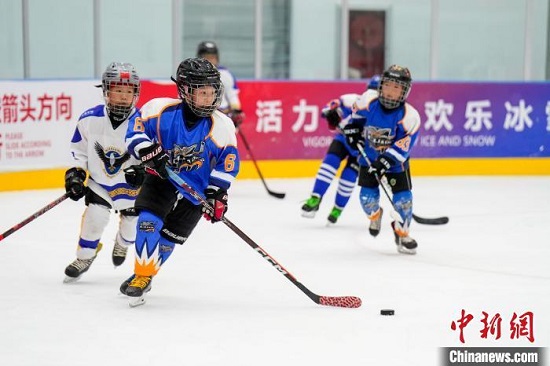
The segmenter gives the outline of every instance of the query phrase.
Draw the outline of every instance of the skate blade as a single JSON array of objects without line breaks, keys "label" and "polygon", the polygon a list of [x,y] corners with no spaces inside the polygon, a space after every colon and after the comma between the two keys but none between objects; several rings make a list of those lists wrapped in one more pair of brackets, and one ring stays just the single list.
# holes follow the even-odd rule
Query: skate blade
[{"label": "skate blade", "polygon": [[128,303],[131,308],[137,307],[145,304],[146,302],[145,297],[143,296],[139,297],[135,297],[137,298],[129,297]]},{"label": "skate blade", "polygon": [[402,254],[415,255],[416,253],[416,249],[408,249],[405,247],[401,245],[397,245],[397,251]]},{"label": "skate blade", "polygon": [[310,218],[314,218],[317,212],[318,211],[312,211],[308,212],[306,211],[302,211],[301,215],[303,216],[301,217]]},{"label": "skate blade", "polygon": [[67,284],[77,282],[80,278],[82,276],[76,277],[72,277],[66,276],[63,281],[63,283]]}]

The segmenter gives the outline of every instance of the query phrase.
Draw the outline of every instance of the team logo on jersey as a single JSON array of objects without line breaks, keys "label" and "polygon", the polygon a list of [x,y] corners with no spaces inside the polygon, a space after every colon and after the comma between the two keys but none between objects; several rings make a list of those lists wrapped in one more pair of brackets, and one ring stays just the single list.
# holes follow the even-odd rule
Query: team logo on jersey
[{"label": "team logo on jersey", "polygon": [[367,138],[369,142],[370,146],[377,150],[384,150],[388,148],[393,142],[394,137],[390,128],[379,128],[372,126],[367,126]]},{"label": "team logo on jersey", "polygon": [[204,163],[204,158],[201,156],[204,151],[205,144],[203,140],[200,144],[194,144],[190,146],[183,146],[175,145],[172,151],[172,162],[175,169],[177,173],[181,172],[182,170],[187,171],[195,170],[200,168]]},{"label": "team logo on jersey", "polygon": [[108,175],[115,175],[120,169],[123,164],[130,159],[130,155],[127,151],[121,154],[119,150],[113,147],[109,147],[106,149],[97,141],[94,146],[96,152],[98,156],[104,164],[105,170]]}]

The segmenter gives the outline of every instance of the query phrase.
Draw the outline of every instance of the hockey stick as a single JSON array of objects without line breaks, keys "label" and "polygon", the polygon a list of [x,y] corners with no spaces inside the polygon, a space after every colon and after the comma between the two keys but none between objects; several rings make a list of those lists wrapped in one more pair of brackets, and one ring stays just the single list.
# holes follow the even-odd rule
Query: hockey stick
[{"label": "hockey stick", "polygon": [[[318,304],[322,305],[349,308],[356,308],[360,307],[362,302],[359,297],[349,296],[336,297],[326,296],[321,296],[314,293],[307,288],[301,283],[280,264],[255,242],[227,218],[223,215],[221,221],[258,253],[313,301]],[[179,190],[183,190],[200,202],[205,208],[213,212],[213,208],[201,195],[190,186],[180,177],[169,168],[167,167],[168,174],[171,180]]]},{"label": "hockey stick", "polygon": [[[434,218],[425,218],[418,216],[413,213],[412,216],[415,221],[420,224],[429,225],[443,225],[448,223],[450,219],[446,216]],[[386,177],[384,177],[386,176],[382,177],[381,182],[385,185],[388,190],[390,189]]]},{"label": "hockey stick", "polygon": [[272,191],[269,189],[261,172],[256,160],[253,155],[250,147],[245,136],[239,127],[238,132],[249,154],[251,159],[262,182],[268,194],[277,198],[281,199],[285,198],[286,194],[287,193],[280,193]]},{"label": "hockey stick", "polygon": [[448,223],[450,218],[446,216],[434,218],[425,218],[418,216],[413,213],[412,217],[417,223],[427,225],[443,225]]},{"label": "hockey stick", "polygon": [[15,225],[10,229],[1,234],[0,235],[0,241],[1,241],[21,228],[42,215],[69,197],[66,192],[65,194],[48,204],[27,218],[21,222]]}]

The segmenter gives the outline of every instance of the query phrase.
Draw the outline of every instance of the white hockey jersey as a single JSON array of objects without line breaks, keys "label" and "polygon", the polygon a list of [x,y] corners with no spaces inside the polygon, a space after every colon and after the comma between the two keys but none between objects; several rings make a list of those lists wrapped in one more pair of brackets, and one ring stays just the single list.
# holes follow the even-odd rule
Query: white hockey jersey
[{"label": "white hockey jersey", "polygon": [[222,66],[217,66],[220,73],[220,78],[224,87],[224,94],[219,109],[225,113],[232,110],[241,110],[241,105],[239,97],[239,89],[235,78],[230,71],[226,68]]},{"label": "white hockey jersey", "polygon": [[[88,172],[88,186],[91,190],[111,204],[115,210],[122,210],[133,206],[138,193],[138,189],[134,189],[126,183],[123,170],[131,165],[141,163],[127,151],[125,140],[128,124],[128,118],[114,130],[104,105],[99,105],[84,112],[79,119],[71,143],[71,153],[74,160],[73,166],[81,168]],[[136,109],[129,117],[140,113]]]}]

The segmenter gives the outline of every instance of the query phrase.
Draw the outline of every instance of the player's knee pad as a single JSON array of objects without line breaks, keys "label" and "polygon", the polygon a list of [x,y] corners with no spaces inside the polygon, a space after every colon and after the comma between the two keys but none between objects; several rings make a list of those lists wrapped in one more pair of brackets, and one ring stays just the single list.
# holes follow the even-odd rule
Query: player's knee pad
[{"label": "player's knee pad", "polygon": [[96,204],[89,204],[84,213],[82,221],[81,233],[80,235],[82,239],[89,240],[99,240],[103,232],[109,221],[110,215],[110,209],[105,206]]},{"label": "player's knee pad", "polygon": [[378,211],[380,207],[379,204],[380,197],[380,193],[378,188],[366,187],[361,187],[360,194],[360,201],[364,212],[369,216],[371,216]]},{"label": "player's knee pad", "polygon": [[169,229],[165,227],[163,227],[160,233],[161,237],[174,243],[182,245],[187,239],[187,237],[177,234],[173,232]]}]

